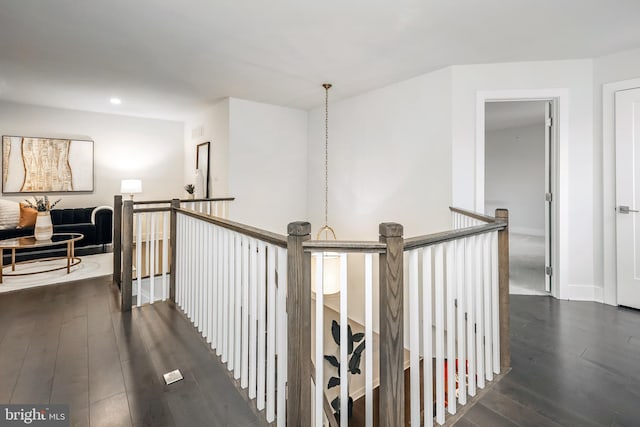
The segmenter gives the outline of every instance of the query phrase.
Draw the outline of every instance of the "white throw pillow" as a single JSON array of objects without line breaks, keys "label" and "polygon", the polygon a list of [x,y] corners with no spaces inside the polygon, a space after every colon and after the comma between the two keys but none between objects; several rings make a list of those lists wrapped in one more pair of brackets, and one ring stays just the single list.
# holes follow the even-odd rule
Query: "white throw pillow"
[{"label": "white throw pillow", "polygon": [[0,230],[9,229],[17,227],[19,223],[20,215],[20,207],[18,202],[13,201],[4,199],[0,199]]}]

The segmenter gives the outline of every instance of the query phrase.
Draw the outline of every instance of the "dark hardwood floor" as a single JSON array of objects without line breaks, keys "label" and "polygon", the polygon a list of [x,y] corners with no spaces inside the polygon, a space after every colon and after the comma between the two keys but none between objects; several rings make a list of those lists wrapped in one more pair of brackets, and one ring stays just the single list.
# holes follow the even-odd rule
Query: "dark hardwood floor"
[{"label": "dark hardwood floor", "polygon": [[[118,308],[117,293],[110,283],[110,278],[101,278],[4,294],[0,294],[0,403],[65,403],[70,405],[72,426],[149,426],[158,427],[181,426],[256,426],[260,423],[235,388],[221,364],[217,362],[183,316],[165,303],[157,303],[123,315]],[[184,380],[169,386],[164,385],[162,374],[177,368],[183,372]]]},{"label": "dark hardwood floor", "polygon": [[[236,390],[227,374],[181,314],[162,302],[136,310],[129,314],[121,314],[118,309],[117,294],[107,277],[4,294],[0,294],[0,403],[67,403],[71,406],[72,425],[97,427],[102,426],[258,426],[259,421]],[[511,296],[512,370],[455,424],[460,427],[539,426],[640,426],[640,312],[593,303],[560,301],[547,297]],[[179,367],[186,379],[171,386],[164,385],[161,374]]]},{"label": "dark hardwood floor", "polygon": [[640,311],[586,302],[559,301],[549,297],[525,296],[511,296],[511,331],[512,371],[499,382],[455,425],[459,427],[510,426],[629,426],[640,426]]}]

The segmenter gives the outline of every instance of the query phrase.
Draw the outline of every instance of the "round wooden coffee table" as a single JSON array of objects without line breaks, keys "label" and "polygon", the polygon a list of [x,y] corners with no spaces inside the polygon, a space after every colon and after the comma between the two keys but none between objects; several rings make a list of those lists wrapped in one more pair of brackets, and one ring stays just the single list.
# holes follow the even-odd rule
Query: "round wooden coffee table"
[{"label": "round wooden coffee table", "polygon": [[[21,237],[9,239],[0,240],[0,283],[3,283],[3,277],[8,276],[20,276],[36,274],[66,269],[69,275],[70,269],[81,262],[80,258],[75,256],[75,242],[84,238],[84,235],[80,233],[54,233],[50,240],[36,240],[34,236]],[[32,260],[17,262],[15,260],[16,250],[32,248],[41,248],[52,247],[67,244],[66,256],[43,258]],[[31,263],[42,261],[50,261],[52,260],[66,260],[65,265],[58,267],[24,273],[15,273],[16,265]],[[4,264],[4,250],[11,250],[11,264],[6,266]],[[3,269],[11,267],[12,273],[5,273]]]}]

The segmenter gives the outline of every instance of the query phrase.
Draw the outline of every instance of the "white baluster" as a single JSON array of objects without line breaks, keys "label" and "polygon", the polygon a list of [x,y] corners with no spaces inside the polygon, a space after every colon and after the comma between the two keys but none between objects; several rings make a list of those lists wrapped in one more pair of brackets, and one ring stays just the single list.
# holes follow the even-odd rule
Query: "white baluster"
[{"label": "white baluster", "polygon": [[277,385],[276,389],[277,397],[277,427],[286,427],[286,387],[287,365],[287,315],[286,311],[287,279],[287,249],[278,248],[277,300],[278,313],[277,320],[278,325],[277,340],[277,349],[278,353],[277,362]]},{"label": "white baluster", "polygon": [[433,424],[433,372],[432,366],[433,362],[432,333],[433,326],[432,313],[432,251],[430,246],[423,249],[422,256],[423,288],[423,344],[424,348],[423,355],[423,365],[424,375],[423,379],[424,409],[424,421],[425,427],[431,427]]},{"label": "white baluster", "polygon": [[475,396],[476,392],[476,374],[475,351],[475,312],[474,308],[475,302],[474,296],[475,278],[474,269],[475,265],[474,261],[475,257],[475,236],[465,239],[465,281],[467,309],[467,347],[468,381],[468,392],[470,396]]},{"label": "white baluster", "polygon": [[241,388],[247,388],[248,386],[249,340],[249,291],[250,263],[249,259],[250,255],[249,245],[249,241],[247,237],[243,235],[242,240],[242,324],[241,377]]},{"label": "white baluster", "polygon": [[258,297],[258,264],[257,241],[252,238],[250,246],[250,282],[249,286],[250,290],[250,332],[249,345],[250,349],[249,356],[249,398],[256,398],[257,374],[257,329],[258,323],[257,319],[258,311],[257,305]]},{"label": "white baluster", "polygon": [[224,340],[224,334],[223,307],[225,303],[224,300],[224,286],[223,282],[224,278],[224,253],[223,244],[224,238],[223,229],[217,226],[218,230],[216,241],[216,249],[217,255],[216,257],[217,273],[216,281],[217,285],[217,307],[216,311],[217,317],[217,344],[216,353],[218,356],[222,356],[222,351],[225,345]]},{"label": "white baluster", "polygon": [[142,262],[142,214],[138,213],[140,214],[136,214],[137,225],[136,236],[136,271],[137,293],[136,304],[139,308],[142,304],[142,277],[143,273]]},{"label": "white baluster", "polygon": [[150,282],[150,298],[149,303],[153,304],[155,300],[155,277],[156,269],[155,271],[156,255],[156,242],[155,238],[156,230],[156,213],[150,213],[151,231],[151,236],[150,241],[151,245],[150,254],[150,276],[149,274]]},{"label": "white baluster", "polygon": [[365,427],[373,427],[373,336],[373,269],[372,254],[368,253],[365,256],[365,341],[367,348],[364,352],[365,356]]},{"label": "white baluster", "polygon": [[242,237],[239,233],[235,233],[234,247],[235,257],[235,272],[234,274],[235,280],[233,285],[235,290],[235,300],[234,304],[235,326],[235,348],[234,353],[235,357],[234,366],[234,377],[236,380],[240,378],[241,372],[241,354],[242,332],[242,260]]},{"label": "white baluster", "polygon": [[443,250],[443,244],[435,245],[435,320],[436,338],[435,342],[436,350],[436,419],[439,424],[443,425],[445,420],[444,397],[444,309],[444,293]]},{"label": "white baluster", "polygon": [[482,235],[483,245],[483,268],[484,276],[483,285],[484,307],[484,325],[485,329],[484,340],[485,376],[487,380],[492,381],[493,377],[492,338],[493,340],[493,334],[491,330],[492,321],[491,310],[491,269],[490,234],[486,233]]},{"label": "white baluster", "polygon": [[476,236],[475,253],[475,287],[474,291],[476,315],[475,317],[476,323],[476,336],[477,386],[484,389],[484,348],[483,337],[484,335],[483,320],[483,253],[482,236]]},{"label": "white baluster", "polygon": [[323,367],[324,363],[324,347],[323,343],[324,337],[324,323],[323,278],[324,256],[317,257],[316,268],[316,305],[315,310],[316,316],[315,350],[316,348],[315,363],[315,376],[316,380],[315,385],[315,427],[323,427],[323,423],[324,375]]},{"label": "white baluster", "polygon": [[[340,378],[340,425],[343,427],[348,427],[348,400],[349,396],[348,361],[348,295],[347,272],[347,256],[345,252],[340,255],[340,348],[340,370],[339,374]],[[319,359],[319,363],[324,363],[323,359]],[[319,382],[323,382],[322,377]]]},{"label": "white baluster", "polygon": [[222,271],[223,275],[222,280],[222,331],[223,337],[221,353],[222,352],[221,362],[226,363],[228,360],[229,326],[229,249],[228,251],[229,243],[229,230],[223,228],[222,251]]},{"label": "white baluster", "polygon": [[264,409],[265,405],[266,368],[265,363],[266,356],[265,349],[266,311],[265,313],[266,288],[265,245],[263,241],[258,241],[258,281],[257,285],[258,297],[257,303],[258,317],[258,372],[257,395],[257,406],[258,410]]},{"label": "white baluster", "polygon": [[411,425],[420,425],[420,336],[420,330],[419,326],[420,322],[419,307],[418,254],[418,250],[410,250],[409,255],[409,314],[410,352],[410,407]]},{"label": "white baluster", "polygon": [[228,301],[228,317],[229,321],[228,332],[228,345],[227,349],[228,357],[228,370],[232,371],[234,367],[235,357],[235,341],[237,336],[235,333],[235,265],[236,262],[235,257],[235,232],[228,231],[228,240],[227,244],[228,258],[228,292],[229,296]]},{"label": "white baluster", "polygon": [[[170,232],[169,228],[170,224],[170,212],[163,212],[163,242],[162,251],[162,300],[166,302],[168,295],[168,287],[167,274],[169,271],[169,261],[168,257],[169,249]],[[175,272],[171,272],[168,274],[175,274]]]},{"label": "white baluster", "polygon": [[275,381],[276,367],[275,368],[276,325],[276,248],[270,244],[267,248],[268,263],[267,268],[267,363],[266,416],[267,422],[273,422],[275,418]]},{"label": "white baluster", "polygon": [[464,240],[455,240],[456,277],[457,313],[457,339],[458,349],[457,353],[458,359],[457,367],[458,371],[458,400],[461,405],[466,404],[466,359],[465,336],[465,310],[466,304],[464,276],[465,261],[464,256]]},{"label": "white baluster", "polygon": [[446,286],[447,332],[446,336],[447,350],[447,380],[448,384],[447,391],[448,412],[451,414],[456,414],[456,377],[455,348],[456,338],[455,315],[455,288],[456,290],[455,276],[454,249],[453,242],[448,242],[445,244],[446,254]]}]

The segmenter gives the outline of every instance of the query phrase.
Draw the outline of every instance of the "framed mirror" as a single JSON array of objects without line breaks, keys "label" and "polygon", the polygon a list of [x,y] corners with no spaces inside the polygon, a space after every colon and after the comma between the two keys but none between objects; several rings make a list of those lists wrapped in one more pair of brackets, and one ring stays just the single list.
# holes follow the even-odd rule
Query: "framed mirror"
[{"label": "framed mirror", "polygon": [[209,166],[210,146],[210,142],[203,142],[205,143],[198,144],[196,150],[196,169],[201,171],[202,175],[204,179],[204,189],[203,194],[205,198],[209,198]]}]

